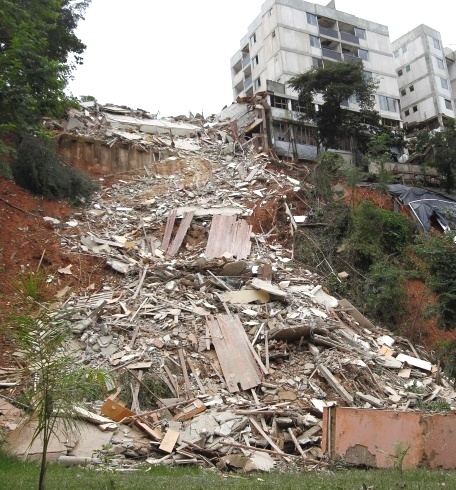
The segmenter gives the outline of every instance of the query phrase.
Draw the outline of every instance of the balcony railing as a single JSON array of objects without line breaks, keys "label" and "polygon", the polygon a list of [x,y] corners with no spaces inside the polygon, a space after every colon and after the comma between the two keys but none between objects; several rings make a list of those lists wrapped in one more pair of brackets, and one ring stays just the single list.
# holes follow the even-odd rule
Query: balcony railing
[{"label": "balcony railing", "polygon": [[359,38],[356,36],[352,34],[344,32],[341,31],[340,34],[341,39],[345,41],[359,45]]},{"label": "balcony railing", "polygon": [[242,62],[242,68],[244,68],[248,65],[249,65],[251,60],[250,55],[251,54],[247,54],[247,55],[243,57]]},{"label": "balcony railing", "polygon": [[348,54],[343,54],[344,61],[354,63],[362,63],[362,59],[356,56]]},{"label": "balcony railing", "polygon": [[252,86],[252,76],[250,76],[244,79],[244,90],[248,90],[247,89],[251,84]]},{"label": "balcony railing", "polygon": [[321,26],[319,28],[319,32],[320,34],[325,36],[330,37],[337,39],[339,39],[339,32],[333,29]]},{"label": "balcony railing", "polygon": [[322,48],[322,55],[325,57],[340,61],[342,60],[342,56],[341,53],[335,51],[330,49],[324,48]]}]

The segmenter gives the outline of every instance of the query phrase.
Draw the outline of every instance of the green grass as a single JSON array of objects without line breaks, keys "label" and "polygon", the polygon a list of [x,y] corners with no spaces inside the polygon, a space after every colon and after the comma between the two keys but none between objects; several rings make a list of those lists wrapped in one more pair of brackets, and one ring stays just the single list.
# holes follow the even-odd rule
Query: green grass
[{"label": "green grass", "polygon": [[[171,490],[212,489],[250,489],[254,488],[272,490],[278,488],[282,490],[295,489],[324,490],[361,490],[363,484],[373,486],[375,490],[431,490],[444,489],[448,490],[456,488],[456,472],[416,470],[403,472],[380,470],[348,470],[312,472],[301,472],[297,471],[285,473],[275,472],[264,474],[220,473],[214,470],[205,470],[194,468],[145,467],[139,472],[123,474],[107,471],[95,471],[82,468],[67,468],[53,463],[48,470],[47,489],[80,490],[84,489],[115,490],[131,489],[138,490],[164,489]],[[39,468],[33,463],[20,461],[0,453],[0,489],[17,490],[29,490],[37,487]]]}]

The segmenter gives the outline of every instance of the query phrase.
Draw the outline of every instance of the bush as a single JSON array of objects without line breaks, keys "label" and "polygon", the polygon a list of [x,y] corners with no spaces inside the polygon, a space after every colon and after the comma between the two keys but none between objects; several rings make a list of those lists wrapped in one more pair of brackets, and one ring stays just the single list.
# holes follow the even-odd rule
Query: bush
[{"label": "bush", "polygon": [[416,250],[419,258],[423,260],[429,272],[427,283],[433,293],[437,295],[436,309],[438,314],[437,325],[441,328],[447,330],[453,329],[456,325],[456,246],[453,240],[454,234],[450,234],[431,238],[416,246]]},{"label": "bush", "polygon": [[354,265],[367,272],[374,263],[382,260],[387,256],[396,254],[400,255],[412,241],[414,226],[407,217],[397,213],[381,209],[376,208],[373,203],[367,201],[363,201],[354,212],[353,226],[353,230],[347,243],[347,247],[352,256]]},{"label": "bush", "polygon": [[74,204],[83,203],[90,198],[97,186],[89,177],[81,171],[67,165],[57,153],[51,141],[36,137],[25,135],[18,149],[16,162],[12,167],[14,178],[18,185],[35,193],[54,200],[65,199]]},{"label": "bush", "polygon": [[377,262],[370,268],[365,285],[365,289],[366,305],[371,315],[388,325],[395,326],[404,314],[407,297],[405,286],[405,280],[404,273],[398,268],[385,262]]}]

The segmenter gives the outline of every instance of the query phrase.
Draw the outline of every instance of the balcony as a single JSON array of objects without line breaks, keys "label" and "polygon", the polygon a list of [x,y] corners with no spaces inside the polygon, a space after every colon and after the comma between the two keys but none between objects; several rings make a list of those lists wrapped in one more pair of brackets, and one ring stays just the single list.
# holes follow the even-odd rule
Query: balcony
[{"label": "balcony", "polygon": [[322,55],[325,57],[329,58],[339,61],[343,60],[342,59],[342,54],[333,50],[325,48],[322,47]]},{"label": "balcony", "polygon": [[248,65],[250,65],[251,58],[249,53],[248,53],[243,57],[242,62],[242,68],[244,68]]},{"label": "balcony", "polygon": [[362,63],[362,59],[356,56],[349,54],[344,53],[343,56],[344,61],[354,63]]},{"label": "balcony", "polygon": [[348,42],[359,45],[359,38],[356,36],[352,34],[346,32],[342,32],[341,30],[340,35],[341,39]]},{"label": "balcony", "polygon": [[244,90],[246,91],[248,87],[250,87],[252,84],[252,76],[248,76],[248,77],[244,79]]},{"label": "balcony", "polygon": [[333,29],[327,27],[319,26],[319,31],[320,35],[322,35],[326,37],[330,37],[332,38],[339,39],[339,32]]}]

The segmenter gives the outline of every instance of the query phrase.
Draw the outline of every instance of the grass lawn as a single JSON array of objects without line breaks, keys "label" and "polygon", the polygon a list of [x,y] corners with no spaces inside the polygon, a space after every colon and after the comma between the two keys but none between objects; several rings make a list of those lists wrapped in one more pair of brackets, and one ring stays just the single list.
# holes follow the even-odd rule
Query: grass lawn
[{"label": "grass lawn", "polygon": [[[195,468],[146,467],[141,471],[124,474],[107,471],[97,471],[80,468],[67,468],[57,464],[51,464],[48,470],[47,485],[48,490],[65,489],[84,490],[88,489],[113,490],[131,489],[138,490],[165,489],[169,490],[210,489],[278,489],[282,490],[293,489],[326,490],[361,490],[363,484],[376,490],[397,490],[402,489],[411,490],[456,489],[456,472],[416,470],[403,472],[380,470],[345,470],[317,472],[299,472],[283,473],[275,472],[264,474],[221,473],[214,471]],[[36,464],[20,461],[0,453],[0,489],[17,490],[29,490],[38,487],[39,468]]]}]

